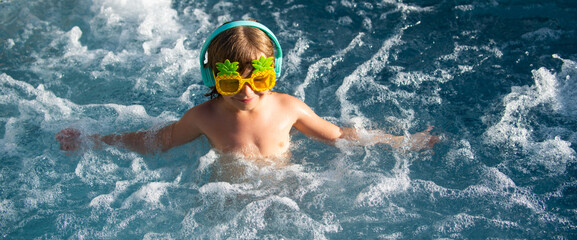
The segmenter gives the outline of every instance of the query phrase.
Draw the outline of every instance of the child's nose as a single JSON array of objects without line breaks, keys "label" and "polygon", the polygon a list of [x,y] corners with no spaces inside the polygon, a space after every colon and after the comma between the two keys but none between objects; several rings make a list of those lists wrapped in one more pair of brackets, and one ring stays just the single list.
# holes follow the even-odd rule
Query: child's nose
[{"label": "child's nose", "polygon": [[254,93],[254,91],[248,83],[245,83],[241,89],[240,93],[242,93],[246,95],[248,95]]}]

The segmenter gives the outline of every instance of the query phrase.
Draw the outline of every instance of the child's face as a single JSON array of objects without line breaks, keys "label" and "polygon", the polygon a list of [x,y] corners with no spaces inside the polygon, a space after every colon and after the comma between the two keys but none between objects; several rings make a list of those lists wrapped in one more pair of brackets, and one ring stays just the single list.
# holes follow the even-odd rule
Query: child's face
[{"label": "child's face", "polygon": [[[248,83],[245,83],[239,92],[233,95],[222,95],[223,99],[230,105],[234,107],[239,110],[252,110],[260,104],[265,97],[271,90],[261,91],[254,91]],[[254,68],[251,66],[247,67],[243,73],[241,73],[243,78],[247,78],[250,77]],[[258,59],[261,55],[267,57],[262,53],[255,56],[254,59]]]},{"label": "child's face", "polygon": [[263,100],[270,91],[271,90],[261,91],[255,91],[246,83],[239,92],[233,95],[222,95],[223,99],[227,103],[231,106],[239,110],[252,110],[259,106]]}]

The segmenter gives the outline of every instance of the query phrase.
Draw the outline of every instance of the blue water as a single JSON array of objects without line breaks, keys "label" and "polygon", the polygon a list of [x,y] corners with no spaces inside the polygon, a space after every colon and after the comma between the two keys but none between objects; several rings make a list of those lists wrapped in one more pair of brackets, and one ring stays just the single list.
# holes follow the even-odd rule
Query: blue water
[{"label": "blue water", "polygon": [[[541,1],[360,1],[256,1],[81,0],[1,0],[0,11],[0,238],[5,239],[327,239],[577,239],[577,4],[573,0]],[[201,44],[214,28],[224,22],[248,17],[257,19],[275,32],[284,50],[284,72],[274,90],[294,95],[309,104],[321,117],[343,126],[354,126],[361,129],[384,129],[399,136],[420,131],[431,125],[446,139],[429,151],[418,153],[393,151],[386,145],[352,146],[343,142],[331,147],[297,134],[293,136],[291,166],[279,169],[248,167],[242,182],[209,181],[219,159],[205,138],[162,154],[147,156],[109,147],[68,154],[61,152],[53,136],[64,127],[75,127],[87,134],[106,134],[158,127],[177,119],[189,108],[206,100],[197,61]]]}]

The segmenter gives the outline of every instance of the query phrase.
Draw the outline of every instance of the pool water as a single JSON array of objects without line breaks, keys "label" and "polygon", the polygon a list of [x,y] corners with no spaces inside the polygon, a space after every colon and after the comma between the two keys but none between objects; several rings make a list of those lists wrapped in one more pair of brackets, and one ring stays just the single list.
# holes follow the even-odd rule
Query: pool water
[{"label": "pool water", "polygon": [[[426,1],[192,1],[144,0],[126,1],[104,0],[2,0],[0,10],[0,239],[431,239],[577,239],[577,30],[577,4],[570,0],[541,1]],[[398,152],[385,145],[353,146],[342,141],[332,147],[297,134],[292,137],[291,165],[281,168],[247,166],[241,182],[212,180],[213,169],[218,167],[218,155],[204,138],[162,154],[141,155],[118,148],[86,149],[69,155],[61,151],[54,135],[63,128],[74,127],[86,134],[106,134],[160,127],[179,118],[188,109],[207,100],[197,61],[203,40],[223,22],[254,17],[274,31],[284,49],[283,72],[274,90],[297,96],[322,117],[336,124],[364,129],[382,129],[397,135],[407,135],[434,126],[433,132],[445,140],[426,152]]]}]

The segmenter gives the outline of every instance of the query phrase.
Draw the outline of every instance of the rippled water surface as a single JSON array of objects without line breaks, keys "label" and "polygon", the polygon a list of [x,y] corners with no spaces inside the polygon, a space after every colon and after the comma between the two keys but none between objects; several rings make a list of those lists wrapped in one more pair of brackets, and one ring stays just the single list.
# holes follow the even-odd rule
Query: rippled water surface
[{"label": "rippled water surface", "polygon": [[[577,239],[577,104],[577,5],[572,1],[280,1],[211,1],[2,0],[0,10],[0,239],[222,239],[226,238],[311,239],[417,239],[440,238],[463,239]],[[109,147],[67,155],[59,150],[53,135],[65,127],[75,127],[87,134],[106,134],[158,127],[177,119],[190,107],[207,100],[197,61],[203,40],[221,23],[242,18],[256,18],[275,32],[284,50],[284,71],[274,90],[291,94],[308,103],[320,116],[339,125],[383,129],[398,135],[420,132],[430,125],[446,139],[430,151],[401,153],[382,145],[359,147],[342,144],[327,146],[298,134],[293,136],[291,166],[259,169],[249,165],[241,182],[210,181],[218,157],[205,138],[162,154],[147,156]]]}]

